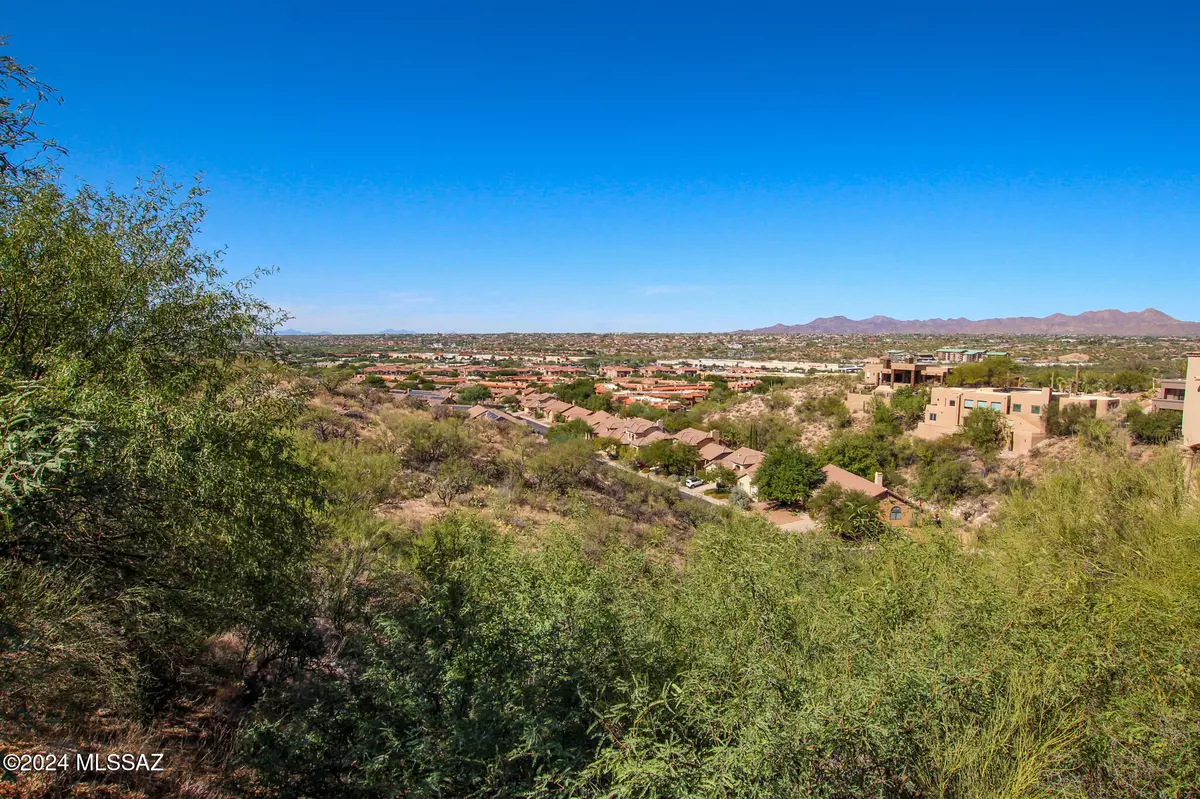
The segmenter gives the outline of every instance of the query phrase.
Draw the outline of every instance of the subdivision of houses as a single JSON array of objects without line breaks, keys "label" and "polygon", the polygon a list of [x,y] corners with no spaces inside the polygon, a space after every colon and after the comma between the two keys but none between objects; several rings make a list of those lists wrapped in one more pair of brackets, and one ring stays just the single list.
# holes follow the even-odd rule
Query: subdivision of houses
[{"label": "subdivision of houses", "polygon": [[604,366],[598,372],[603,376],[612,379],[626,378],[636,374],[638,370],[632,367],[613,365],[615,366]]},{"label": "subdivision of houses", "polygon": [[912,526],[916,509],[910,503],[884,486],[883,474],[876,471],[874,482],[832,464],[828,464],[820,469],[826,475],[826,483],[838,485],[844,490],[861,492],[878,501],[882,518],[892,525],[905,527]]}]

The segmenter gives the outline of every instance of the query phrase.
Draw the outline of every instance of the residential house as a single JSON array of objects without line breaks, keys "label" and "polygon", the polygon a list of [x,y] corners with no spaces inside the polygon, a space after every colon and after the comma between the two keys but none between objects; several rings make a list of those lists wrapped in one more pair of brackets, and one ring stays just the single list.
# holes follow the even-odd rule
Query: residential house
[{"label": "residential house", "polygon": [[718,465],[721,460],[733,452],[717,442],[713,441],[701,446],[698,451],[699,461],[699,468],[702,470],[707,469],[711,466]]},{"label": "residential house", "polygon": [[663,430],[661,421],[655,422],[640,418],[626,419],[624,428],[620,434],[620,440],[623,445],[631,446],[638,448],[669,437]]},{"label": "residential house", "polygon": [[962,388],[936,387],[931,390],[930,401],[925,410],[924,418],[918,425],[915,432],[916,437],[930,440],[958,432],[962,427],[966,415],[976,408],[985,408],[1001,413],[1006,425],[1006,439],[1004,448],[1017,454],[1027,453],[1048,437],[1046,421],[1047,411],[1052,402],[1057,402],[1061,408],[1077,405],[1088,407],[1093,415],[1100,418],[1116,413],[1120,406],[1120,398],[1102,395],[1054,393],[1049,387],[1043,388]]},{"label": "residential house", "polygon": [[931,440],[960,431],[966,415],[976,408],[986,408],[1000,413],[1006,421],[1008,432],[1005,448],[1018,454],[1028,452],[1047,438],[1046,425],[1046,412],[1054,396],[1051,388],[955,388],[938,386],[931,389],[930,403],[926,406],[924,418],[915,429],[916,437]]},{"label": "residential house", "polygon": [[1152,402],[1154,410],[1172,410],[1183,411],[1186,392],[1187,379],[1164,379],[1159,382]]},{"label": "residential house", "polygon": [[468,419],[521,425],[524,424],[524,420],[498,409],[490,408],[480,405],[474,405],[467,411]]},{"label": "residential house", "polygon": [[607,414],[605,418],[600,419],[592,423],[593,435],[598,438],[611,438],[621,441],[628,423],[625,419]]},{"label": "residential house", "polygon": [[928,384],[944,384],[947,376],[953,371],[953,367],[936,361],[925,361],[906,354],[889,355],[868,359],[864,363],[863,371],[865,383],[872,387],[884,385],[891,386],[916,386]]},{"label": "residential house", "polygon": [[564,401],[559,400],[555,398],[551,401],[547,402],[541,406],[541,410],[548,416],[555,419],[559,414],[564,414],[569,410],[575,406]]},{"label": "residential house", "polygon": [[579,419],[586,422],[591,417],[592,412],[585,408],[573,405],[561,414],[569,421]]},{"label": "residential house", "polygon": [[861,492],[878,501],[881,515],[890,525],[907,527],[912,526],[915,510],[911,504],[884,486],[882,473],[877,471],[873,482],[830,463],[820,469],[826,476],[826,483],[840,486],[843,490]]},{"label": "residential house", "polygon": [[398,394],[423,402],[431,407],[452,404],[452,396],[449,392],[443,391],[433,391],[412,389],[407,391],[393,391],[392,394]]},{"label": "residential house", "polygon": [[709,431],[705,431],[690,427],[675,433],[674,438],[682,443],[699,449],[710,443],[715,443],[719,441],[719,433]]},{"label": "residential house", "polygon": [[1060,407],[1065,408],[1075,405],[1084,405],[1090,408],[1093,416],[1103,418],[1115,414],[1120,410],[1121,398],[1104,395],[1086,394],[1064,395],[1059,398]]}]

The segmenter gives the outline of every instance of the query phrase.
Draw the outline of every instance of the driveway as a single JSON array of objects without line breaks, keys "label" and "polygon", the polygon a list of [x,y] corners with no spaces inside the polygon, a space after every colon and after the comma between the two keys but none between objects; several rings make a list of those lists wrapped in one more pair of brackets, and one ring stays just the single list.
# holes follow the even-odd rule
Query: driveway
[{"label": "driveway", "polygon": [[816,522],[805,512],[772,506],[767,503],[756,503],[755,512],[763,516],[784,530],[792,532],[806,532],[816,528]]}]

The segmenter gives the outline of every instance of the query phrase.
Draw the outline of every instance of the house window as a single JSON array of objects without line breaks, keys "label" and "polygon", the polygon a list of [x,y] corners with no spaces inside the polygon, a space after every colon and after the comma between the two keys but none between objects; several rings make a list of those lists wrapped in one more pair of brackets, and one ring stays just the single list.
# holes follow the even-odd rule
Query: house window
[{"label": "house window", "polygon": [[928,416],[928,420],[932,422],[936,421],[937,415],[936,417],[936,413],[929,413]]},{"label": "house window", "polygon": [[1014,404],[1012,407],[1012,413],[1022,413],[1022,404]]},{"label": "house window", "polygon": [[1031,405],[1031,413],[1035,415],[1040,415],[1041,409],[1040,405]]},{"label": "house window", "polygon": [[991,402],[991,409],[997,411],[1002,411],[1002,403],[998,402]]},{"label": "house window", "polygon": [[889,518],[892,521],[900,521],[902,517],[902,509],[898,506],[893,506],[890,511]]},{"label": "house window", "polygon": [[974,400],[970,399],[966,399],[968,400],[964,400],[964,408],[974,408]]},{"label": "house window", "polygon": [[954,400],[949,400],[948,404],[949,404],[950,407],[954,407],[956,405],[956,401]]}]

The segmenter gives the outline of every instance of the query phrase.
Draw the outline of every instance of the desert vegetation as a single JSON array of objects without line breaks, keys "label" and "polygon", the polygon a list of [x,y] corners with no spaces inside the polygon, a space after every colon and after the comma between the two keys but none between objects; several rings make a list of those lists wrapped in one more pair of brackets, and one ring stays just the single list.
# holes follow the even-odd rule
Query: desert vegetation
[{"label": "desert vegetation", "polygon": [[[969,549],[946,528],[899,533],[864,516],[862,499],[816,487],[813,471],[827,460],[859,473],[916,471],[914,492],[950,497],[980,490],[976,465],[993,457],[987,415],[954,439],[917,446],[905,440],[906,404],[878,407],[855,428],[835,399],[793,397],[779,384],[757,396],[775,422],[730,420],[727,435],[755,441],[772,452],[773,483],[812,503],[824,526],[809,534],[786,533],[762,518],[706,503],[603,462],[595,444],[565,422],[548,441],[523,428],[432,411],[331,370],[307,373],[281,362],[268,334],[280,317],[195,243],[204,193],[155,175],[130,194],[67,184],[51,164],[27,166],[22,155],[45,145],[9,102],[0,118],[0,546],[0,742],[6,751],[167,751],[166,773],[5,774],[0,797],[502,797],[807,796],[832,797],[1192,797],[1200,783],[1200,514],[1173,450],[1154,445],[1164,421],[1137,422],[1138,458],[1092,427],[1072,434],[1094,444],[1006,492]],[[818,459],[799,438],[795,425],[820,420],[829,428]],[[684,471],[694,452],[667,445],[654,455],[668,471]],[[9,61],[6,85],[48,92]]]}]

